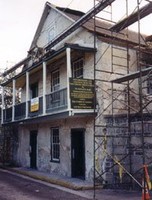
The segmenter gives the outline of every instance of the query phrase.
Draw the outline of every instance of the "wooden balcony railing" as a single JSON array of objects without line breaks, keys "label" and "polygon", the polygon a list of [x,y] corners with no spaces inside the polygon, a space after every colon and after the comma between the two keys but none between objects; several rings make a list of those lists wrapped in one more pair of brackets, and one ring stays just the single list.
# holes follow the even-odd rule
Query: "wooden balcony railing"
[{"label": "wooden balcony railing", "polygon": [[[41,116],[43,113],[43,97],[41,96],[42,97],[38,97],[37,104],[39,104],[35,106],[37,106],[36,109],[32,109],[31,100],[30,100],[27,105],[26,102],[21,103],[14,106],[14,121],[13,119],[13,107],[8,108],[3,110],[3,122],[6,123],[10,122],[15,121],[24,120],[26,117],[26,104],[28,107],[28,118],[37,117]],[[61,111],[66,109],[67,107],[67,88],[65,88],[51,93],[46,95],[46,115],[57,111]]]},{"label": "wooden balcony railing", "polygon": [[53,92],[50,94],[46,95],[46,112],[49,113],[54,111],[58,111],[64,109],[68,108],[67,107],[67,90],[66,88],[64,89]]},{"label": "wooden balcony railing", "polygon": [[11,122],[12,120],[12,107],[8,108],[7,107],[4,111],[3,109],[3,118],[4,122]]},{"label": "wooden balcony railing", "polygon": [[15,114],[14,119],[16,120],[25,118],[26,114],[26,102],[25,102],[23,103],[22,103],[15,105]]}]

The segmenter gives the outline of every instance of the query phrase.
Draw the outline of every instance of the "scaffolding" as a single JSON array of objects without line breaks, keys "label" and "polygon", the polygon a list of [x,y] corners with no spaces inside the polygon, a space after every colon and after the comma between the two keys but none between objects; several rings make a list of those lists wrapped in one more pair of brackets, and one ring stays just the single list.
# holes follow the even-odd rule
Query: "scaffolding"
[{"label": "scaffolding", "polygon": [[[151,132],[152,128],[151,103],[152,103],[150,87],[151,83],[150,81],[152,70],[152,63],[150,59],[152,52],[150,45],[147,40],[152,42],[150,37],[145,38],[141,35],[140,24],[141,19],[152,13],[152,2],[144,0],[144,5],[138,0],[133,13],[129,14],[129,0],[124,1],[125,6],[125,17],[121,20],[117,22],[113,22],[113,4],[118,1],[111,3],[108,7],[110,16],[108,20],[101,17],[94,15],[94,46],[96,49],[97,40],[100,39],[103,41],[102,46],[102,53],[99,58],[96,53],[94,56],[94,71],[95,87],[99,106],[98,113],[94,121],[94,191],[96,191],[97,186],[102,183],[104,187],[109,188],[138,189],[142,189],[142,177],[145,181],[144,165],[148,165],[151,174],[152,157],[150,155],[152,148],[152,136]],[[104,37],[95,35],[99,29],[104,27],[96,25],[100,19],[104,25],[104,21],[110,24],[106,30],[108,35],[110,30],[109,38],[105,40]],[[134,33],[127,28],[136,21],[138,25],[138,29],[135,39]],[[96,3],[96,0],[94,0],[94,8]],[[94,192],[94,198],[95,198],[96,192]],[[130,38],[134,36],[134,40]]]}]

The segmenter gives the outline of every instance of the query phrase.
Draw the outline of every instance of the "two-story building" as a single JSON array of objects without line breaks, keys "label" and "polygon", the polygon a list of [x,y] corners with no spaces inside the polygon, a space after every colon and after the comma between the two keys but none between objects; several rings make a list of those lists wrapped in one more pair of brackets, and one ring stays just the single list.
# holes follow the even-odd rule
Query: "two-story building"
[{"label": "two-story building", "polygon": [[[138,44],[137,34],[133,32],[120,34],[112,34],[108,28],[110,24],[98,19],[96,22],[96,29],[94,29],[94,21],[91,14],[85,14],[79,11],[57,7],[47,2],[46,4],[27,57],[5,73],[4,72],[5,80],[2,84],[3,92],[5,88],[12,88],[12,105],[6,108],[5,105],[4,94],[2,101],[2,122],[3,126],[17,126],[18,138],[17,150],[15,156],[16,162],[19,166],[35,168],[41,171],[53,172],[70,177],[75,177],[90,180],[92,180],[94,171],[94,133],[101,134],[103,129],[106,125],[104,114],[106,116],[123,113],[127,115],[126,110],[126,104],[121,105],[117,102],[123,101],[125,102],[127,98],[126,93],[127,86],[116,84],[115,88],[122,93],[119,95],[110,91],[113,84],[111,81],[121,76],[137,70],[137,64],[136,60],[137,52],[134,46]],[[131,112],[134,113],[133,107],[138,107],[135,96],[132,90],[132,103]],[[105,157],[101,155],[101,151],[96,159],[100,168]],[[112,114],[112,97],[118,99],[114,101],[117,108]],[[134,88],[138,88],[138,84],[135,80],[130,87]],[[16,103],[16,93],[20,98],[20,103]],[[90,15],[91,17],[83,23],[84,18]],[[99,3],[101,9],[103,3]],[[128,64],[128,54],[130,62]]]}]

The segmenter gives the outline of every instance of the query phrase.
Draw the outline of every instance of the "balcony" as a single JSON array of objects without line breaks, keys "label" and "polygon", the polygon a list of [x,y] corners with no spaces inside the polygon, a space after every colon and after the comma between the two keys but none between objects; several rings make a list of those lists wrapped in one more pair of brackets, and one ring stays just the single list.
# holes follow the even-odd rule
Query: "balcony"
[{"label": "balcony", "polygon": [[[29,100],[31,101],[21,103],[14,106],[14,108],[13,107],[10,107],[3,110],[3,123],[6,123],[20,121],[28,119],[32,119],[34,117],[39,117],[56,113],[59,111],[61,112],[66,110],[67,108],[67,88],[66,88],[59,90],[46,95],[45,97],[46,101],[46,109],[44,113],[43,110],[43,97],[37,97],[37,98],[33,105],[33,99]],[[28,108],[28,114],[26,118],[26,115],[26,105]],[[13,110],[13,108],[14,109],[14,113]]]},{"label": "balcony", "polygon": [[[85,53],[90,54],[94,54],[96,51],[96,49],[84,46],[84,47],[77,44],[65,44],[65,46],[55,51],[46,52],[45,56],[41,57],[38,59],[34,60],[29,57],[18,63],[9,70],[4,73],[3,72],[4,80],[1,84],[2,90],[2,116],[1,123],[8,123],[21,122],[32,119],[37,120],[37,118],[50,119],[50,115],[58,117],[78,115],[84,116],[89,114],[94,115],[95,99],[94,80],[93,73],[87,73],[88,70],[93,70],[92,64],[83,61]],[[58,76],[60,80],[60,86],[67,88],[48,93],[50,86],[48,88],[48,81],[51,81],[56,78]],[[5,107],[5,101],[4,97],[5,92],[5,88],[11,88],[12,94],[12,105],[8,108]],[[77,64],[81,66],[80,72],[85,76],[75,75],[73,78],[72,71],[72,66]],[[18,104],[15,104],[17,90],[22,91],[25,101]],[[55,72],[56,66],[60,66],[61,68],[60,72]],[[38,95],[39,92],[41,95],[43,95],[30,100],[30,95],[34,97]],[[84,75],[81,70],[85,69]],[[50,87],[55,90],[57,88]],[[73,65],[71,64],[74,59]],[[58,113],[61,116],[57,116]],[[42,89],[39,91],[40,87]]]},{"label": "balcony", "polygon": [[31,99],[25,102],[20,103],[8,108],[4,109],[3,108],[2,117],[2,123],[6,123],[19,122],[26,120],[32,119],[36,119],[42,117],[59,114],[62,116],[63,113],[69,116],[77,115],[82,116],[87,115],[94,115],[96,112],[94,108],[95,104],[94,83],[94,81],[90,79],[79,79],[69,78],[69,83],[67,88],[60,89],[51,93]]}]

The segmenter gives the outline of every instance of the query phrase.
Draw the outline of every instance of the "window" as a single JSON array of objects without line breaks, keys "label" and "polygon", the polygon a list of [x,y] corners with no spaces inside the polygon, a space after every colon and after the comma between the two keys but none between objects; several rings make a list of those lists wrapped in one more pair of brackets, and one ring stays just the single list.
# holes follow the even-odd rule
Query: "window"
[{"label": "window", "polygon": [[31,98],[39,97],[38,96],[38,83],[33,83],[35,84],[31,84],[30,88],[31,92]]},{"label": "window", "polygon": [[83,78],[83,73],[84,59],[82,58],[81,58],[77,59],[77,60],[72,62],[72,70],[73,78]]},{"label": "window", "polygon": [[55,70],[57,71],[52,72],[52,85],[51,83],[52,87],[52,91],[55,91],[59,90],[60,86],[60,75],[59,70]]},{"label": "window", "polygon": [[52,101],[55,102],[59,101],[60,99],[60,91],[58,91],[60,88],[60,75],[59,70],[55,70],[57,71],[52,72],[52,81],[51,88],[53,93],[52,94]]},{"label": "window", "polygon": [[51,161],[59,162],[60,160],[60,150],[59,135],[59,128],[51,128]]}]

